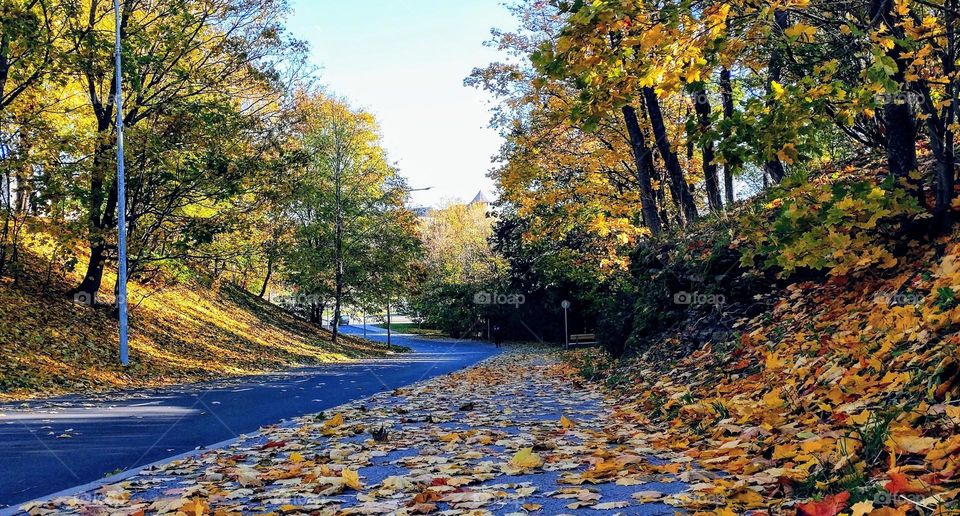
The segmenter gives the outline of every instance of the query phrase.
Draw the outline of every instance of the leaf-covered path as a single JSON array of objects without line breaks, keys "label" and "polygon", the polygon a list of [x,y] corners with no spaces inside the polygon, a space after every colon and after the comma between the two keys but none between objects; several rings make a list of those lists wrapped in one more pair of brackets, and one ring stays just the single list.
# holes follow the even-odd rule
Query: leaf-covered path
[{"label": "leaf-covered path", "polygon": [[575,372],[549,352],[512,351],[489,359],[475,367],[344,405],[325,413],[299,418],[287,424],[265,428],[226,447],[166,464],[97,490],[30,507],[31,514],[108,512],[113,513],[258,514],[262,513],[367,514],[504,514],[519,513],[554,514],[573,513],[672,514],[671,495],[688,489],[683,482],[695,474],[685,465],[654,458],[642,441],[632,439],[635,430],[616,425],[610,415],[611,407],[600,392],[577,381]]}]

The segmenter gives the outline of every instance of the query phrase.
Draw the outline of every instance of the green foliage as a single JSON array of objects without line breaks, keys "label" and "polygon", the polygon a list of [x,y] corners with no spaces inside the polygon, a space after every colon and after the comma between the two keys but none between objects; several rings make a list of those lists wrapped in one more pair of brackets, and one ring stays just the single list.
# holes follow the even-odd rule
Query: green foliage
[{"label": "green foliage", "polygon": [[493,315],[491,306],[474,303],[474,296],[479,292],[490,292],[495,290],[491,285],[456,283],[428,283],[419,295],[411,301],[411,309],[430,326],[441,330],[448,335],[456,337],[468,337],[472,334],[485,333],[486,329],[485,316]]},{"label": "green foliage", "polygon": [[903,222],[918,216],[921,212],[914,198],[904,189],[893,186],[890,181],[879,184],[869,179],[832,176],[818,178],[792,177],[766,195],[766,203],[747,213],[739,219],[743,235],[737,243],[742,254],[741,264],[746,267],[754,266],[758,260],[766,267],[775,267],[783,277],[801,268],[827,271],[833,275],[858,273],[873,267],[888,268],[897,263],[889,246],[888,236],[894,234]]}]

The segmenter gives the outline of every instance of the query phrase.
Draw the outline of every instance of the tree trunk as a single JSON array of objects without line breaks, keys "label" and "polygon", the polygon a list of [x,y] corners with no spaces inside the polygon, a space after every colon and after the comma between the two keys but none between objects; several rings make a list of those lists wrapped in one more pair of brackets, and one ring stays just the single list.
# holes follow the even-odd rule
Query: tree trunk
[{"label": "tree trunk", "polygon": [[266,293],[273,270],[273,266],[274,258],[272,254],[268,255],[267,269],[266,274],[264,279],[258,297],[263,298]]},{"label": "tree trunk", "polygon": [[27,213],[30,207],[30,197],[32,189],[31,178],[32,180],[32,171],[29,159],[29,143],[24,143],[24,147],[19,153],[23,161],[16,170],[16,196],[15,213],[21,216]]},{"label": "tree trunk", "polygon": [[102,243],[98,243],[91,246],[87,269],[80,284],[70,293],[78,304],[94,305],[97,301],[96,296],[102,283],[103,271],[106,260],[106,244]]},{"label": "tree trunk", "polygon": [[[84,74],[90,93],[90,99],[97,122],[97,143],[94,149],[89,195],[90,203],[88,216],[89,230],[90,257],[83,280],[68,295],[88,299],[91,304],[95,303],[102,280],[107,248],[105,232],[115,225],[115,213],[117,206],[117,181],[109,180],[113,175],[110,165],[114,162],[110,155],[116,147],[115,114],[115,104],[117,87],[116,73],[111,73],[110,87],[104,103],[97,95],[95,85],[99,80],[94,71],[95,67],[93,63],[87,62],[88,67]],[[128,4],[124,2],[120,25],[120,39],[124,39],[126,35],[126,25],[129,19]],[[93,30],[93,18],[91,14],[89,30]]]},{"label": "tree trunk", "polygon": [[[94,150],[93,169],[90,186],[90,203],[88,219],[90,235],[89,237],[90,255],[82,282],[67,294],[86,304],[96,304],[96,300],[102,281],[102,277],[107,257],[106,253],[108,246],[105,233],[114,227],[117,198],[116,181],[107,181],[107,170],[111,163],[108,153],[114,148],[114,144],[103,139],[114,140],[106,135],[111,130],[109,120],[98,122],[98,132],[102,143],[98,144]],[[109,183],[109,190],[104,201],[104,191]]]},{"label": "tree trunk", "polygon": [[662,230],[660,219],[657,210],[653,191],[651,178],[654,173],[652,154],[646,144],[643,133],[640,127],[636,112],[632,106],[626,105],[622,109],[634,156],[640,190],[641,207],[645,224],[654,236],[658,235]]},{"label": "tree trunk", "polygon": [[[910,62],[901,54],[910,51],[897,43],[886,51],[886,55],[896,63],[897,69],[891,79],[900,86],[899,91],[884,103],[883,108],[884,136],[889,173],[897,183],[906,183],[922,205],[925,204],[922,184],[916,180],[910,179],[909,174],[918,169],[916,149],[917,125],[914,112],[909,100],[909,88],[905,75]],[[871,7],[871,25],[876,26],[882,25],[898,40],[903,38],[899,17],[895,12],[892,0],[873,0]]]},{"label": "tree trunk", "polygon": [[934,209],[934,218],[940,232],[945,232],[951,228],[953,223],[952,216],[952,204],[954,196],[955,182],[955,154],[952,148],[953,142],[953,134],[948,134],[948,145],[945,150],[943,158],[938,161],[935,182],[935,193],[936,201]]},{"label": "tree trunk", "polygon": [[[771,91],[773,82],[780,82],[782,75],[783,58],[781,46],[775,42],[770,54],[768,65],[768,71],[769,75],[767,85],[768,98]],[[774,157],[770,157],[763,167],[766,172],[775,183],[780,183],[786,175],[783,163],[778,159]],[[783,10],[779,10],[775,12],[775,26],[774,30],[781,34],[789,25],[789,15],[787,11]],[[776,102],[771,99],[768,104],[773,112]]]},{"label": "tree trunk", "polygon": [[[720,85],[723,111],[725,120],[731,120],[734,115],[734,104],[731,74],[729,68],[723,67],[720,73]],[[729,206],[734,202],[733,179],[734,166],[726,162],[723,167],[723,172],[725,203]],[[726,131],[725,137],[729,137],[729,131]]]},{"label": "tree trunk", "polygon": [[943,61],[945,75],[950,78],[946,92],[947,98],[953,99],[946,108],[944,127],[944,157],[939,166],[936,181],[937,190],[936,194],[935,215],[939,220],[942,232],[947,232],[953,225],[953,210],[952,205],[955,192],[955,134],[954,127],[958,118],[958,108],[957,104],[958,82],[956,76],[956,40],[957,36],[955,23],[958,4],[957,0],[947,0],[945,12],[947,45],[946,57]]},{"label": "tree trunk", "polygon": [[[2,194],[4,217],[2,230],[0,230],[0,276],[2,276],[6,269],[7,259],[7,242],[10,230],[11,219],[13,215],[11,184],[11,180],[9,172],[5,170],[3,177],[4,184],[0,190],[0,194]],[[0,156],[1,159],[6,156]],[[0,147],[0,151],[4,150]]]},{"label": "tree trunk", "polygon": [[[705,139],[701,145],[703,167],[709,207],[712,212],[717,213],[721,212],[723,208],[719,186],[717,171],[717,165],[713,162],[715,157],[713,140]],[[694,102],[700,125],[701,138],[710,130],[710,123],[711,108],[705,88],[694,92]]]},{"label": "tree trunk", "polygon": [[671,191],[686,224],[694,222],[698,216],[696,206],[684,177],[681,166],[676,154],[671,148],[659,101],[653,89],[645,86],[643,93],[647,111],[654,135],[656,145],[665,164],[670,179]]},{"label": "tree trunk", "polygon": [[953,210],[952,205],[955,192],[955,134],[954,127],[957,121],[957,101],[958,83],[956,77],[956,39],[955,14],[957,10],[957,0],[947,0],[944,11],[944,20],[947,44],[945,55],[942,59],[944,75],[949,78],[946,87],[945,98],[954,100],[944,107],[941,124],[942,128],[941,148],[935,180],[935,197],[934,218],[940,233],[947,233],[953,225]]},{"label": "tree trunk", "polygon": [[916,149],[916,127],[915,116],[909,102],[902,99],[898,101],[891,101],[884,104],[883,108],[886,152],[889,173],[898,183],[902,177],[910,182],[913,189],[920,187],[921,191],[913,191],[922,200],[922,186],[909,178],[909,174],[918,169]]},{"label": "tree trunk", "polygon": [[344,219],[342,201],[342,161],[337,158],[335,166],[335,174],[334,179],[336,212],[335,217],[334,254],[335,252],[335,283],[334,310],[332,326],[332,342],[336,344],[338,340],[344,283],[343,243]]}]

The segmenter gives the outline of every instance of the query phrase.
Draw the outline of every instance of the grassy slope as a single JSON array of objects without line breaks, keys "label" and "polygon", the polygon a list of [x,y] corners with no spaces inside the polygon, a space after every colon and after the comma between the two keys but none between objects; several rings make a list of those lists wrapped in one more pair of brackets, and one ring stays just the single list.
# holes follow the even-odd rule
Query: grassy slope
[{"label": "grassy slope", "polygon": [[[8,277],[0,279],[0,399],[14,399],[34,396],[135,386],[150,386],[264,372],[294,366],[386,355],[388,348],[367,341],[346,337],[333,346],[329,333],[290,315],[276,307],[230,284],[208,287],[192,282],[162,285],[131,284],[131,365],[125,369],[117,364],[117,324],[108,308],[93,308],[75,304],[62,294],[79,279],[74,272],[54,279],[47,295],[43,293],[44,267],[41,245],[27,245],[39,254],[27,253],[22,262],[25,267],[16,284]],[[109,291],[116,278],[108,272],[103,290]]]}]

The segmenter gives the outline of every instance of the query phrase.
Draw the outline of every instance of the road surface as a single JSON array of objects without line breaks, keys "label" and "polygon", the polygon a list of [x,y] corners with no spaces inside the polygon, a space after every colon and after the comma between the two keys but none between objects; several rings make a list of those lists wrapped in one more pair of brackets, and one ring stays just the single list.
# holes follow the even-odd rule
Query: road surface
[{"label": "road surface", "polygon": [[[115,473],[256,431],[259,427],[304,414],[315,413],[357,399],[467,367],[498,352],[492,344],[470,341],[427,339],[395,334],[391,342],[412,348],[414,353],[399,354],[388,358],[297,369],[281,373],[161,389],[137,390],[90,397],[67,397],[21,404],[0,405],[0,508],[15,505]],[[385,330],[368,326],[368,338],[386,341]],[[362,334],[362,327],[343,327],[345,333]]]}]

